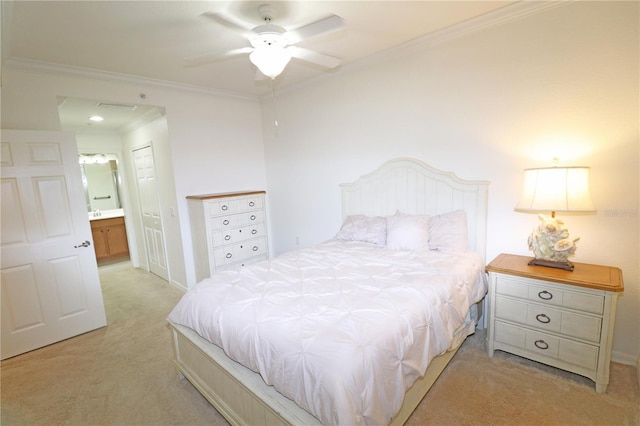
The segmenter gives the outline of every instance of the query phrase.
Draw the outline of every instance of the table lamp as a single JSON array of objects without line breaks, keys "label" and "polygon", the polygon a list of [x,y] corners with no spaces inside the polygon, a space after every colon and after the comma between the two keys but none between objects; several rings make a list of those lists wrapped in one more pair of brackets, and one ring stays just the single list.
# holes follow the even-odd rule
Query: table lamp
[{"label": "table lamp", "polygon": [[[533,168],[524,170],[524,181],[522,195],[515,208],[516,211],[529,212],[538,212],[540,222],[528,238],[529,249],[534,252],[534,259],[530,261],[528,265],[539,265],[573,271],[574,265],[567,259],[575,254],[578,238],[569,238],[569,232],[563,222],[555,217],[555,212],[588,213],[595,212],[589,189],[589,167],[549,167],[547,168]],[[550,212],[550,216],[541,213]]]}]

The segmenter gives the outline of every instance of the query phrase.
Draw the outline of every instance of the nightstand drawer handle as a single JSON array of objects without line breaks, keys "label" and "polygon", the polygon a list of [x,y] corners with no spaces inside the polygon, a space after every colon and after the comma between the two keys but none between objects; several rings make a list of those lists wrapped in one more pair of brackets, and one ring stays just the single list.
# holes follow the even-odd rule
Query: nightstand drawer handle
[{"label": "nightstand drawer handle", "polygon": [[543,314],[538,314],[537,316],[536,314],[536,319],[540,322],[546,324],[550,322],[551,320],[547,315]]},{"label": "nightstand drawer handle", "polygon": [[543,340],[536,340],[534,343],[535,346],[540,349],[545,350],[549,348],[549,344],[547,343]]},{"label": "nightstand drawer handle", "polygon": [[550,300],[553,298],[553,294],[545,290],[538,293],[539,298],[540,298],[544,300]]}]

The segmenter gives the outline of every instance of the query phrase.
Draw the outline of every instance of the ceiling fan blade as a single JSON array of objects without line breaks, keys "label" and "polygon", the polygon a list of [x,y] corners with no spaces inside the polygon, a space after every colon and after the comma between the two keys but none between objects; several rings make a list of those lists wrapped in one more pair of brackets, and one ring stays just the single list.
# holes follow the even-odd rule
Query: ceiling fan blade
[{"label": "ceiling fan blade", "polygon": [[337,15],[332,15],[314,22],[286,32],[286,36],[293,44],[309,38],[339,30],[345,26],[345,22],[343,18]]},{"label": "ceiling fan blade", "polygon": [[316,52],[312,50],[307,49],[296,46],[291,46],[287,48],[290,52],[293,57],[328,68],[334,68],[342,64],[342,60],[339,58],[330,56]]},{"label": "ceiling fan blade", "polygon": [[249,34],[254,25],[249,24],[234,17],[224,15],[218,12],[208,11],[201,15],[212,20],[224,26],[233,30],[238,31],[244,34]]},{"label": "ceiling fan blade", "polygon": [[241,48],[235,49],[229,51],[204,54],[190,57],[184,59],[184,65],[188,67],[198,66],[218,61],[235,55],[249,53],[253,51],[253,47],[245,47]]}]

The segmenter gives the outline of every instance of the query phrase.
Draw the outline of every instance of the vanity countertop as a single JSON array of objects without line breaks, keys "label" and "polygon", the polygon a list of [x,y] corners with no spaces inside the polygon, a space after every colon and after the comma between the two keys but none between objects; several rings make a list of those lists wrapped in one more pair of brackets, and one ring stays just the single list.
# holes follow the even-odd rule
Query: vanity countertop
[{"label": "vanity countertop", "polygon": [[123,209],[113,209],[109,210],[94,212],[88,212],[89,220],[91,221],[104,219],[108,219],[118,217],[123,217],[124,215]]}]

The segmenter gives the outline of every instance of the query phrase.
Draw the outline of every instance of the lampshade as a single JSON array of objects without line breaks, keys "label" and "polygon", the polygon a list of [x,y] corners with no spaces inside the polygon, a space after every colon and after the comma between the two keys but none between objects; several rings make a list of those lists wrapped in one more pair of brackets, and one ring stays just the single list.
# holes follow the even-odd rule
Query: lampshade
[{"label": "lampshade", "polygon": [[595,212],[589,189],[589,167],[551,167],[549,168],[539,168],[525,169],[523,189],[520,199],[515,209],[521,211],[558,212]]},{"label": "lampshade", "polygon": [[273,79],[281,73],[289,62],[291,58],[291,54],[285,47],[266,44],[254,49],[254,50],[250,55],[250,61],[265,75]]}]

